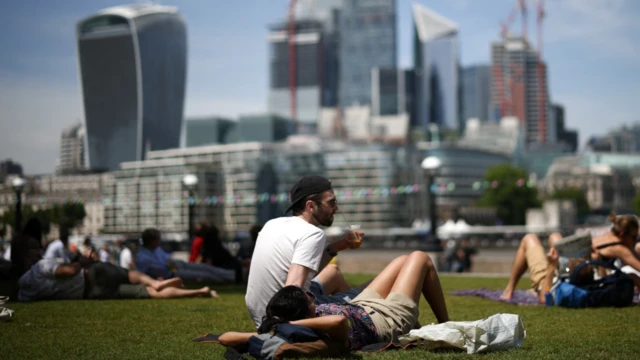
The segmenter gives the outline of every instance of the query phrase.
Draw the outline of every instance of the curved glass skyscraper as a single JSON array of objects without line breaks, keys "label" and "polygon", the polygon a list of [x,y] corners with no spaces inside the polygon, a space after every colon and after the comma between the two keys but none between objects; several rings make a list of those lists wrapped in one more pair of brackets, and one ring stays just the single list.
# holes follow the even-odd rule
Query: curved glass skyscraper
[{"label": "curved glass skyscraper", "polygon": [[458,34],[458,28],[455,23],[418,4],[413,4],[414,32],[414,65],[419,79],[416,91],[417,114],[414,126],[426,129],[431,123],[450,129],[459,129],[461,125],[459,113],[459,66],[458,59],[459,53]]},{"label": "curved glass skyscraper", "polygon": [[143,160],[147,151],[174,148],[179,146],[184,103],[186,70],[186,31],[183,19],[176,8],[156,5],[132,5],[106,9],[79,22],[77,26],[78,54],[84,105],[88,161],[90,169],[117,170],[121,162]]}]

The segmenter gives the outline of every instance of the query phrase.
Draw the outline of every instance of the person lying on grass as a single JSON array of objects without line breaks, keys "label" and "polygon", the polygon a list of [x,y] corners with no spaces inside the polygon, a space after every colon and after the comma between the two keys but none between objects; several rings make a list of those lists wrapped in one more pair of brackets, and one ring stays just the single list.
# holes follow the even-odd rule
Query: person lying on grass
[{"label": "person lying on grass", "polygon": [[[268,303],[265,316],[258,329],[258,333],[271,333],[276,325],[283,323],[296,324],[310,328],[320,333],[325,333],[335,340],[343,342],[346,347],[356,350],[370,344],[381,342],[389,342],[400,335],[406,334],[418,324],[418,304],[421,292],[429,304],[438,322],[441,323],[449,321],[448,313],[439,279],[431,259],[426,253],[417,251],[409,255],[396,258],[354,299],[348,304],[330,304],[315,305],[313,294],[296,286],[290,285],[279,290]],[[228,332],[218,338],[222,345],[238,348],[245,344],[254,333]]]},{"label": "person lying on grass", "polygon": [[[544,248],[536,234],[528,234],[524,236],[517,251],[508,283],[501,297],[502,300],[510,300],[518,282],[525,271],[529,270],[532,286],[531,290],[539,299],[540,303],[545,303],[545,294],[553,283],[558,266],[557,253],[554,248],[554,243],[562,238],[562,234],[554,233],[549,236],[550,252],[545,255]],[[570,259],[565,258],[560,262],[565,262],[570,274],[582,262],[589,259],[607,261],[618,259],[635,269],[640,271],[640,263],[633,249],[638,233],[638,219],[633,215],[624,215],[616,216],[613,212],[610,217],[613,226],[610,231],[600,236],[593,238],[591,242],[592,253],[583,259],[574,258]],[[640,286],[640,277],[631,275],[636,287]],[[591,266],[583,267],[585,272],[594,270]],[[555,256],[556,260],[552,261]]]},{"label": "person lying on grass", "polygon": [[77,299],[114,299],[137,298],[171,298],[200,296],[205,297],[217,297],[217,293],[206,287],[194,290],[182,289],[183,283],[178,277],[160,281],[152,278],[140,272],[131,270],[130,271],[108,263],[94,263],[85,268],[78,262],[67,264],[61,264],[52,259],[41,259],[30,268],[18,281],[19,288],[18,301]]}]

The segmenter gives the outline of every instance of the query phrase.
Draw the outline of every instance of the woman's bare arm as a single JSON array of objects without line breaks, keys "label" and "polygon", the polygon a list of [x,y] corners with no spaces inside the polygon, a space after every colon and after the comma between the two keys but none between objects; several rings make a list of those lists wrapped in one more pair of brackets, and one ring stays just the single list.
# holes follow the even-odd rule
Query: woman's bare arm
[{"label": "woman's bare arm", "polygon": [[626,265],[628,265],[637,271],[640,271],[640,261],[631,250],[625,247],[621,246],[615,246],[614,256],[618,258]]},{"label": "woman's bare arm", "polygon": [[239,332],[228,332],[220,335],[219,339],[220,344],[224,345],[224,346],[236,348],[246,344],[251,336],[259,335],[255,332],[251,333]]},{"label": "woman's bare arm", "polygon": [[299,325],[311,328],[311,329],[319,332],[328,334],[331,338],[343,342],[347,347],[349,344],[348,336],[349,332],[349,327],[347,319],[343,316],[339,315],[328,315],[319,317],[294,321],[291,324]]}]

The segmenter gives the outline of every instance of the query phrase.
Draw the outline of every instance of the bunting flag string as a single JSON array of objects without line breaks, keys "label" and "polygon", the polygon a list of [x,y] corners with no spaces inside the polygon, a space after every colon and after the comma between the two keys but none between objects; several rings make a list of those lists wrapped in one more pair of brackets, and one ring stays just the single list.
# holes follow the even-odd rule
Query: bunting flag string
[{"label": "bunting flag string", "polygon": [[[227,204],[245,205],[249,204],[274,203],[289,203],[288,193],[284,192],[272,194],[266,192],[259,194],[235,194],[186,197],[171,197],[151,195],[142,199],[134,199],[130,197],[125,200],[114,200],[108,196],[92,199],[73,198],[61,199],[52,199],[39,195],[35,196],[25,195],[24,201],[27,203],[43,205],[74,203],[93,204],[99,204],[113,206],[133,204],[145,205],[142,207],[152,209],[157,206],[170,205],[176,205],[184,203],[212,206]],[[334,189],[338,200],[346,200],[366,198],[375,198],[388,197],[392,195],[407,195],[421,192],[425,189],[425,185],[414,184],[389,187],[372,187],[364,188]],[[461,186],[453,182],[443,182],[439,181],[431,186],[431,193],[440,194],[454,191]],[[472,189],[480,192],[490,188],[495,189],[504,183],[496,181],[476,181],[472,183]],[[535,181],[519,179],[513,184],[517,187],[535,187]],[[464,182],[467,187],[468,182]]]}]

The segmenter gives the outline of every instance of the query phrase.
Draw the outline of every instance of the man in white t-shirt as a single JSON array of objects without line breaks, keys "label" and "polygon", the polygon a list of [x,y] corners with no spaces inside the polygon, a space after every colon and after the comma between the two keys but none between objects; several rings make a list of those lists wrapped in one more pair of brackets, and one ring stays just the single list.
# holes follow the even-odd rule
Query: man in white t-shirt
[{"label": "man in white t-shirt", "polygon": [[[132,269],[136,266],[135,265],[133,261],[133,254],[131,250],[127,244],[123,244],[122,249],[120,253],[119,264],[119,266],[125,269]],[[130,246],[136,246],[132,244],[131,244]]]},{"label": "man in white t-shirt", "polygon": [[[275,293],[285,286],[292,285],[298,286],[306,290],[319,291],[320,295],[324,295],[323,287],[333,280],[332,276],[315,279],[312,287],[312,278],[322,270],[337,253],[349,247],[355,238],[349,233],[335,244],[327,245],[325,233],[319,226],[329,227],[333,224],[334,215],[338,209],[336,197],[329,180],[319,176],[304,176],[292,187],[290,194],[292,203],[286,211],[292,210],[294,216],[277,218],[267,222],[259,233],[251,263],[245,300],[249,313],[258,328],[266,311],[266,306]],[[357,295],[360,290],[354,289],[347,294],[330,299],[333,302],[345,302]]]},{"label": "man in white t-shirt", "polygon": [[44,254],[43,259],[51,259],[61,263],[70,263],[70,258],[67,249],[68,237],[67,239],[61,238],[50,243],[47,247]]}]

